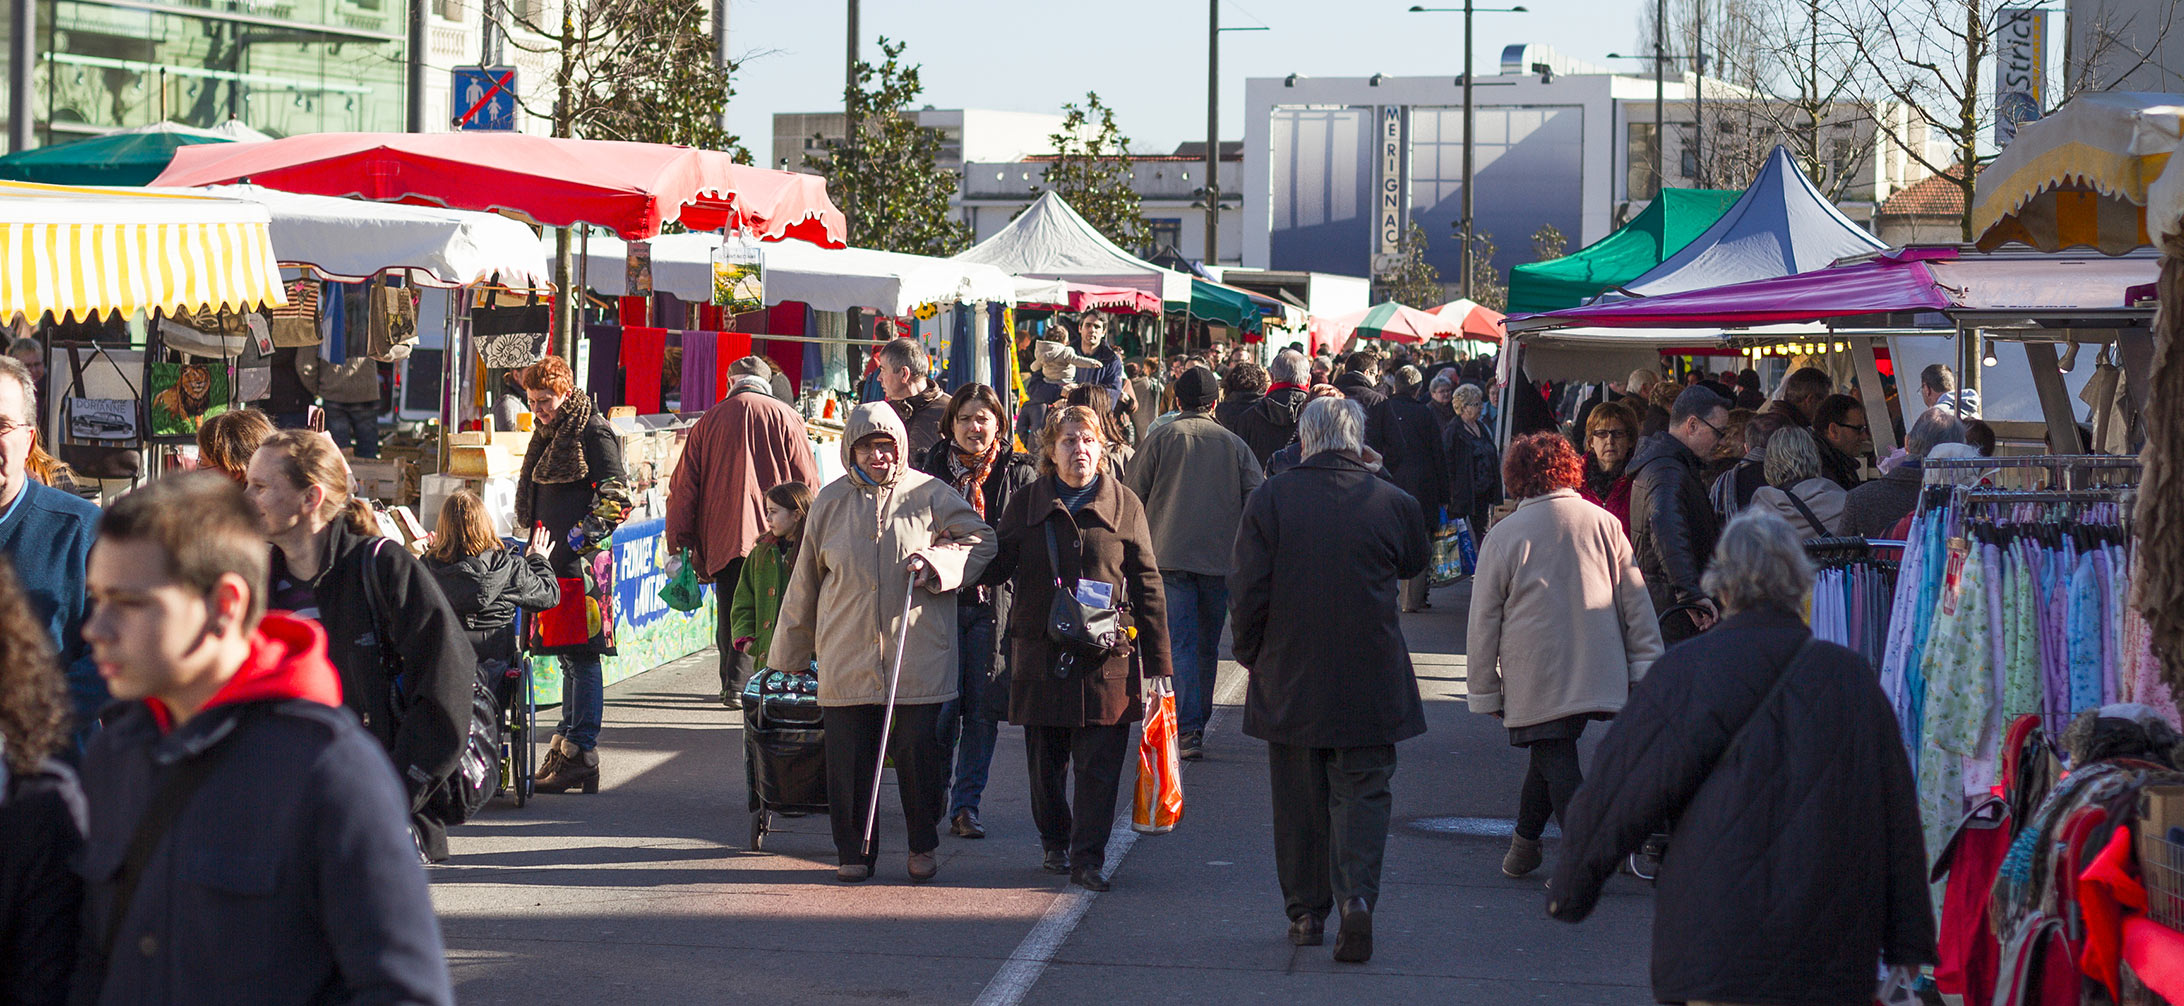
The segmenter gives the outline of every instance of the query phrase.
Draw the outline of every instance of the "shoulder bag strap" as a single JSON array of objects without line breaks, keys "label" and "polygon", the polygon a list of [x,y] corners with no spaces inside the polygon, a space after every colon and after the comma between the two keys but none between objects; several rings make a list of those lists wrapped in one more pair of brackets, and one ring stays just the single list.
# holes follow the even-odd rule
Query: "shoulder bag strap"
[{"label": "shoulder bag strap", "polygon": [[1794,651],[1789,660],[1778,674],[1771,688],[1754,707],[1727,746],[1717,764],[1724,763],[1739,750],[1742,743],[1767,706],[1782,692],[1794,669],[1818,643],[1817,636],[1810,636]]},{"label": "shoulder bag strap", "polygon": [[236,737],[260,708],[251,704],[238,714],[227,734],[197,756],[180,761],[168,770],[133,833],[115,880],[114,892],[101,944],[104,955],[110,959],[150,859],[184,807],[229,751],[237,746]]},{"label": "shoulder bag strap", "polygon": [[1056,534],[1049,514],[1046,520],[1042,520],[1047,554],[1054,583],[1059,588],[1063,581],[1062,572],[1059,566]]},{"label": "shoulder bag strap", "polygon": [[1791,488],[1784,488],[1782,491],[1802,517],[1813,530],[1813,537],[1820,538],[1830,535],[1824,524],[1809,506]]}]

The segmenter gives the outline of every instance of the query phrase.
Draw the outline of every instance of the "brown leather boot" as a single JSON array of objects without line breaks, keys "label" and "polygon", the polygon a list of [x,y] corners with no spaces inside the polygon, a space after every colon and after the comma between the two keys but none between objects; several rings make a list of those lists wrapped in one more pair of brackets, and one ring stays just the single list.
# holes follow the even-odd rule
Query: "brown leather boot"
[{"label": "brown leather boot", "polygon": [[542,761],[534,786],[536,792],[563,793],[573,788],[581,788],[583,793],[597,794],[600,771],[598,752],[594,751],[581,751],[563,736],[557,734],[547,756]]}]

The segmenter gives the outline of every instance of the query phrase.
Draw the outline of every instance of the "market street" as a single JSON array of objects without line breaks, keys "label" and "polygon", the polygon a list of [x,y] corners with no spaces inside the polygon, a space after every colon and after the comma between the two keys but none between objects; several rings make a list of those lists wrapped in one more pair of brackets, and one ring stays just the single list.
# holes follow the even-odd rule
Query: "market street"
[{"label": "market street", "polygon": [[[1334,964],[1326,948],[1288,945],[1272,861],[1264,746],[1239,733],[1242,669],[1224,662],[1207,759],[1185,766],[1187,817],[1174,834],[1138,837],[1114,871],[1114,891],[1092,896],[1038,870],[1038,844],[1029,819],[1020,729],[1004,726],[983,811],[990,837],[978,842],[943,835],[938,881],[913,887],[903,875],[900,815],[884,813],[879,875],[861,886],[836,884],[824,817],[789,820],[759,854],[748,853],[739,717],[705,696],[715,674],[710,650],[610,687],[602,746],[605,784],[598,796],[542,795],[522,811],[497,801],[479,821],[452,831],[453,860],[431,872],[459,1000],[465,1003],[720,1002],[1105,1003],[1173,998],[1202,1003],[1311,1001],[1608,1004],[1646,1004],[1650,896],[1632,880],[1616,878],[1595,917],[1579,928],[1546,919],[1540,893],[1546,870],[1517,882],[1497,872],[1524,762],[1496,721],[1464,710],[1463,587],[1437,590],[1433,610],[1403,617],[1428,709],[1429,733],[1402,745],[1374,960],[1361,967]],[[1505,829],[1489,838],[1454,834],[1496,822]]]}]

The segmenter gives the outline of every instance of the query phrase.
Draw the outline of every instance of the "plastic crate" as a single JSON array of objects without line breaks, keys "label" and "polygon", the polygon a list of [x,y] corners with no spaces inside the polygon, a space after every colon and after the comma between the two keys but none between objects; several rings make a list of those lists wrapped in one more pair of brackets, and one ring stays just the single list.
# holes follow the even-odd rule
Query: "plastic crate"
[{"label": "plastic crate", "polygon": [[2148,915],[2157,922],[2172,929],[2184,931],[2184,843],[2173,841],[2165,835],[2148,832],[2139,836],[2139,862],[2148,900]]}]

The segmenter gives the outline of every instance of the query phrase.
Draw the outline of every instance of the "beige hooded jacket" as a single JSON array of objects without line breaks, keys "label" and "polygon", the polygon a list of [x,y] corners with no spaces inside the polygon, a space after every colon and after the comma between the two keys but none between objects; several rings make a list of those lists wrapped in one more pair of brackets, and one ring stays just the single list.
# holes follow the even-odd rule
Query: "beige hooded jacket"
[{"label": "beige hooded jacket", "polygon": [[771,668],[798,668],[817,658],[820,705],[830,707],[883,703],[908,581],[907,564],[914,555],[928,561],[939,582],[916,591],[911,608],[896,702],[907,705],[944,702],[957,696],[957,588],[978,578],[999,550],[991,529],[953,487],[911,468],[902,420],[888,403],[875,401],[849,411],[840,449],[845,470],[857,471],[851,448],[858,440],[876,433],[888,434],[904,449],[891,482],[871,487],[850,473],[825,486],[816,496],[804,524],[804,536],[780,611],[767,664]]}]

